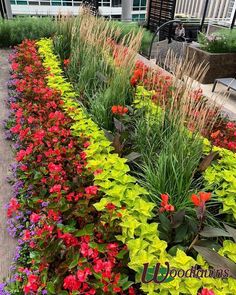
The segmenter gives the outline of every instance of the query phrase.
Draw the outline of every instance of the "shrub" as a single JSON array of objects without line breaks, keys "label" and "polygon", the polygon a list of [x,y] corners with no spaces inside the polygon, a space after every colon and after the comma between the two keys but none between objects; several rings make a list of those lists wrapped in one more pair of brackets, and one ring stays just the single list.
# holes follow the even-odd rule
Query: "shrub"
[{"label": "shrub", "polygon": [[[131,23],[116,21],[111,21],[111,23],[110,23],[112,27],[119,28],[121,31],[121,37],[123,37],[131,32],[134,32],[135,35],[139,33],[140,27],[137,22],[131,22]],[[146,53],[147,55],[150,45],[151,41],[153,36],[151,32],[145,29],[144,28],[143,36],[142,38],[140,51]]]},{"label": "shrub", "polygon": [[203,50],[205,50],[211,53],[232,53],[236,52],[236,29],[231,29],[233,30],[227,29],[222,29],[217,32],[210,35],[211,36],[207,36],[204,34],[200,33],[199,36],[198,40]]},{"label": "shrub", "polygon": [[13,19],[9,20],[0,19],[0,47],[5,47],[14,46],[21,43],[25,39],[31,39],[29,40],[39,39],[43,37],[51,37],[56,31],[56,23],[53,18],[47,17],[18,17]]}]

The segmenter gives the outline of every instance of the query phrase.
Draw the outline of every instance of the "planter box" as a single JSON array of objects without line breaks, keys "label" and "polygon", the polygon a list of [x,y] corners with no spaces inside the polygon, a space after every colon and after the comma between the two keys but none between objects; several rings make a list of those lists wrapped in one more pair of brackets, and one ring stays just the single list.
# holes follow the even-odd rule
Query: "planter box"
[{"label": "planter box", "polygon": [[194,63],[197,64],[204,62],[209,64],[209,68],[206,73],[199,81],[200,83],[204,84],[208,84],[213,83],[216,78],[220,78],[235,77],[236,73],[236,53],[211,53],[204,51],[199,48],[192,45],[190,45],[187,49],[188,55],[189,57],[194,59]]}]

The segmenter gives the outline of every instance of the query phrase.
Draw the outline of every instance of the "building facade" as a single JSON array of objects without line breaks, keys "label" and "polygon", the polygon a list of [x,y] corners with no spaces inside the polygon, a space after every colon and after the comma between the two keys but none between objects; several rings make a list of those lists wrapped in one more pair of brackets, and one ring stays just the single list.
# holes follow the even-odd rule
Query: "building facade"
[{"label": "building facade", "polygon": [[[230,19],[233,12],[235,6],[236,0],[210,0],[209,3],[207,11],[206,18],[211,19],[225,20],[229,20]],[[207,0],[177,0],[176,3],[176,14],[191,17],[201,18],[202,17],[206,1]]]},{"label": "building facade", "polygon": [[[75,15],[78,14],[81,5],[83,1],[79,0],[10,0],[11,4],[12,10],[13,15],[48,15],[67,14],[71,14]],[[121,19],[122,11],[122,0],[99,0],[99,12],[104,16],[111,18],[117,19]],[[132,0],[132,20],[142,21],[145,20],[146,14],[146,10],[147,0]]]}]

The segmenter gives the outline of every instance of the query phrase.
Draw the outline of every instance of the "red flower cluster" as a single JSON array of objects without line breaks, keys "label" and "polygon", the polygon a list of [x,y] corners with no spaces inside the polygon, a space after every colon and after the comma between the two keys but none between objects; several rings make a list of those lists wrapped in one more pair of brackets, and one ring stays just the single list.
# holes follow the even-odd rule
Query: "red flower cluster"
[{"label": "red flower cluster", "polygon": [[37,275],[31,274],[27,277],[27,283],[24,287],[24,293],[27,294],[36,293],[38,289],[40,284],[39,283],[39,277]]},{"label": "red flower cluster", "polygon": [[63,62],[64,67],[68,67],[69,63],[70,65],[70,60],[69,59],[65,59]]},{"label": "red flower cluster", "polygon": [[10,217],[12,217],[13,213],[18,211],[19,207],[20,209],[20,204],[18,202],[16,198],[12,198],[10,201],[9,205],[8,206],[7,216]]},{"label": "red flower cluster", "polygon": [[128,112],[128,108],[126,107],[120,106],[122,105],[118,105],[116,106],[112,106],[111,110],[113,114],[123,115],[127,113]]},{"label": "red flower cluster", "polygon": [[[17,49],[11,69],[15,70],[14,79],[15,91],[18,101],[10,105],[14,115],[10,121],[15,121],[14,126],[10,129],[14,137],[17,137],[20,147],[15,157],[19,163],[18,176],[23,183],[22,195],[11,199],[8,209],[8,216],[12,217],[20,211],[25,214],[26,226],[19,235],[24,242],[27,254],[33,251],[31,264],[29,257],[19,260],[19,266],[17,272],[17,277],[24,294],[38,294],[44,288],[53,284],[57,294],[66,290],[70,292],[77,291],[82,294],[95,294],[97,291],[102,294],[136,294],[132,286],[123,292],[123,285],[128,280],[127,269],[122,274],[122,268],[126,267],[117,256],[120,251],[127,248],[121,243],[117,243],[115,237],[118,232],[115,220],[102,221],[101,214],[95,210],[94,205],[100,198],[99,189],[93,182],[94,173],[87,167],[86,158],[86,149],[90,144],[89,139],[82,136],[78,138],[71,135],[70,128],[73,122],[62,110],[63,102],[61,98],[61,93],[51,89],[47,85],[47,70],[42,65],[35,42],[31,41],[24,41]],[[26,199],[25,194],[30,190],[30,195]],[[103,173],[100,168],[94,174]],[[122,111],[126,113],[126,108],[122,107]],[[60,280],[55,279],[60,275]]]},{"label": "red flower cluster", "polygon": [[143,85],[148,89],[154,90],[157,92],[156,93],[153,98],[154,101],[159,98],[161,100],[165,99],[166,100],[171,92],[170,86],[171,88],[172,84],[172,79],[170,75],[167,75],[167,73],[161,70],[154,70],[147,66],[142,62],[141,61],[137,61],[136,63],[134,72],[131,78],[130,82],[132,86]]},{"label": "red flower cluster", "polygon": [[[130,81],[131,85],[135,87],[135,86],[140,85],[145,86],[146,89],[155,90],[155,94],[152,96],[152,100],[161,106],[164,104],[166,108],[169,103],[172,93],[173,85],[171,76],[162,71],[156,71],[147,66],[141,61],[137,61],[135,69]],[[217,119],[213,127],[213,131],[209,132],[208,128],[210,124],[215,118],[217,114],[217,110],[213,110],[211,113],[207,111],[207,115],[208,119],[205,124],[205,130],[203,130],[202,135],[207,138],[216,146],[222,147],[230,150],[236,152],[236,123],[221,118]],[[204,112],[204,109],[199,109],[198,101],[204,100],[203,90],[199,88],[190,92],[190,97],[197,103],[192,105],[192,109],[190,111],[191,116],[197,118],[200,114],[200,112]],[[194,132],[195,127],[191,120],[186,122],[187,128]]]},{"label": "red flower cluster", "polygon": [[210,135],[210,139],[214,145],[228,149],[232,151],[236,152],[236,124],[235,122],[225,121],[221,121],[218,125],[216,122],[213,132]]},{"label": "red flower cluster", "polygon": [[162,193],[161,198],[162,199],[160,211],[161,213],[166,211],[169,212],[173,212],[175,210],[174,206],[168,203],[169,201],[169,196],[167,194],[163,194]]}]

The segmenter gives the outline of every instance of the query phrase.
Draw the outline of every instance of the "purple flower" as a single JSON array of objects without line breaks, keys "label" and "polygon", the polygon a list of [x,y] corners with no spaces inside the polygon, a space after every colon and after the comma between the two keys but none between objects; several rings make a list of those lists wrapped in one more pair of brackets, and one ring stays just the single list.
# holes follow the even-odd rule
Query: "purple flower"
[{"label": "purple flower", "polygon": [[47,207],[49,204],[49,202],[42,202],[41,205],[43,207]]},{"label": "purple flower", "polygon": [[7,290],[6,292],[5,288],[7,284],[5,283],[0,283],[0,295],[11,295]]}]

